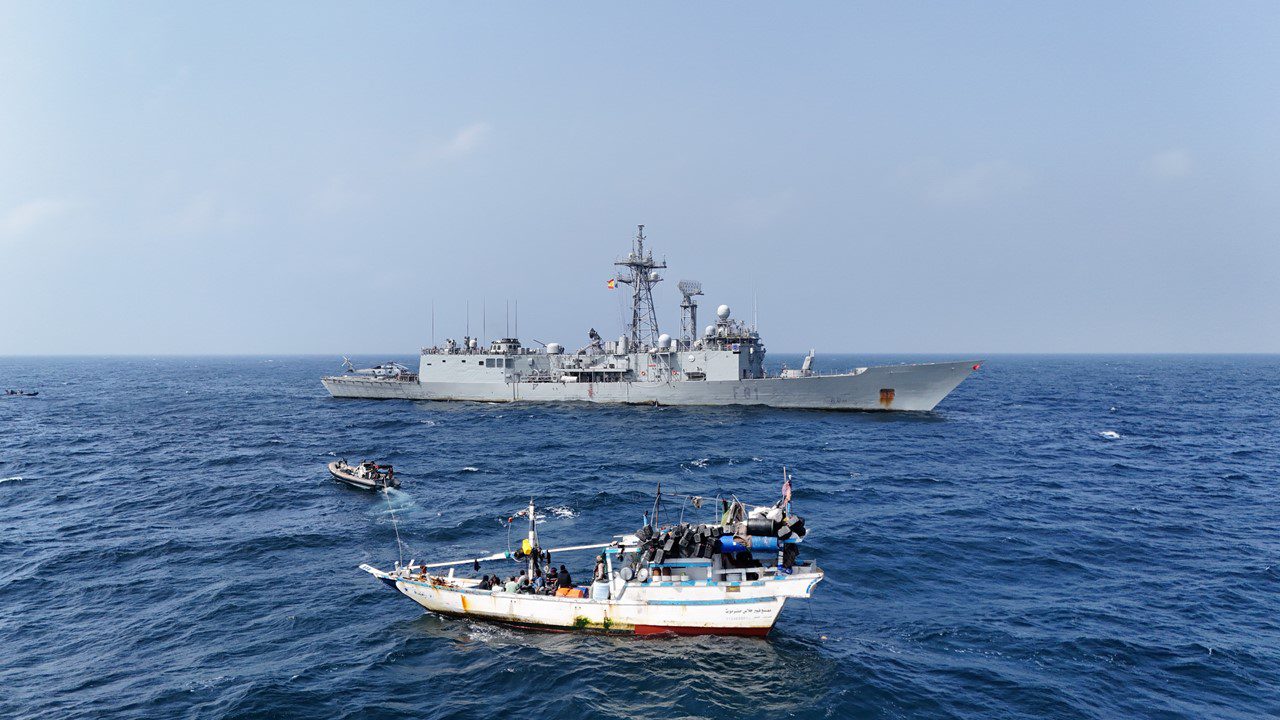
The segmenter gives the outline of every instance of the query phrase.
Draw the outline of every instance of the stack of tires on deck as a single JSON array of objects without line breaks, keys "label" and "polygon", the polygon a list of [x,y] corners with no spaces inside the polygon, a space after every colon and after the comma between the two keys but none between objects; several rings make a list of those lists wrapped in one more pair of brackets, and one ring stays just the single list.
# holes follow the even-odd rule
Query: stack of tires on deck
[{"label": "stack of tires on deck", "polygon": [[755,508],[748,515],[740,502],[726,505],[721,524],[696,524],[684,523],[659,531],[646,524],[636,534],[640,542],[638,557],[642,565],[651,562],[659,564],[679,559],[710,559],[718,553],[725,555],[726,565],[733,567],[760,566],[758,561],[753,562],[752,554],[777,554],[778,565],[790,570],[798,554],[797,542],[806,534],[804,518],[786,513],[781,507]]}]

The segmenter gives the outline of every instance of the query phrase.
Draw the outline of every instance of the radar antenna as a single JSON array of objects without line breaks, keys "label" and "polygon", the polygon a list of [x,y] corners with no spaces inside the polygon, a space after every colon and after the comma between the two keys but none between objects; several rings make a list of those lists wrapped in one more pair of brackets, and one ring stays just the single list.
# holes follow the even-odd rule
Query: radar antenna
[{"label": "radar antenna", "polygon": [[697,317],[697,301],[693,298],[703,295],[701,282],[693,280],[679,280],[678,287],[683,296],[681,304],[682,337],[692,345],[698,334]]},{"label": "radar antenna", "polygon": [[644,225],[640,224],[633,245],[633,250],[625,259],[613,263],[628,269],[615,279],[632,287],[632,317],[627,329],[632,345],[638,349],[646,346],[655,347],[659,332],[653,302],[652,287],[663,279],[656,270],[667,268],[665,261],[655,262],[651,251],[646,252],[644,245],[645,237],[643,233]]}]

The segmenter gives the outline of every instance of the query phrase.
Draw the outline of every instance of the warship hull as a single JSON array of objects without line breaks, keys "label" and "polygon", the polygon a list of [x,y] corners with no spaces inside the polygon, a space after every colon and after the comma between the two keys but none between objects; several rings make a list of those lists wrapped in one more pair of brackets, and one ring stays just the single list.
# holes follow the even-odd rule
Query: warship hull
[{"label": "warship hull", "polygon": [[868,367],[851,373],[788,378],[770,377],[735,380],[675,380],[667,382],[462,382],[389,379],[347,375],[322,378],[324,386],[334,398],[499,402],[575,402],[687,406],[757,405],[783,408],[873,411],[930,411],[976,368],[978,361]]}]

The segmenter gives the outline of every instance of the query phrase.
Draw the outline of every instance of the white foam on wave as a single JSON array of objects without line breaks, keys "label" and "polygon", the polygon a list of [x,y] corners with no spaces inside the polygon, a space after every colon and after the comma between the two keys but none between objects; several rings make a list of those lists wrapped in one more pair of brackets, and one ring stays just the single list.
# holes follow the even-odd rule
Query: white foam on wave
[{"label": "white foam on wave", "polygon": [[434,420],[426,419],[419,422],[429,427],[435,427],[438,423]]},{"label": "white foam on wave", "polygon": [[706,468],[711,458],[700,458],[702,459],[695,460],[690,463],[693,467]]},{"label": "white foam on wave", "polygon": [[1117,432],[1109,430],[1099,432],[1100,436],[1107,439],[1118,439],[1122,436]]},{"label": "white foam on wave", "polygon": [[461,469],[462,472],[479,472],[478,468],[473,466],[466,466]]},{"label": "white foam on wave", "polygon": [[505,632],[500,627],[486,624],[474,623],[469,626],[469,634],[472,639],[483,643],[487,643],[496,640],[507,638],[512,636],[509,632]]},{"label": "white foam on wave", "polygon": [[21,481],[24,479],[22,476],[14,476],[12,477],[7,477],[0,480],[0,482]]},{"label": "white foam on wave", "polygon": [[386,505],[380,512],[383,514],[391,514],[416,508],[417,504],[412,495],[396,488],[383,488],[380,492],[386,500]]},{"label": "white foam on wave", "polygon": [[567,507],[548,507],[547,511],[560,518],[570,518],[575,517],[579,514],[571,508]]}]

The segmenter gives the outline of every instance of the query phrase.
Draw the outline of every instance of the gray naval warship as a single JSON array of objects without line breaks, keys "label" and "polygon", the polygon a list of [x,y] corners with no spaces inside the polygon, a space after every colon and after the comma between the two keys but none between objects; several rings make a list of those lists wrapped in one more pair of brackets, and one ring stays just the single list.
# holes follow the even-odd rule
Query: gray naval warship
[{"label": "gray naval warship", "polygon": [[754,405],[789,408],[879,411],[930,411],[981,364],[979,360],[856,368],[850,372],[826,374],[815,371],[812,350],[799,368],[768,375],[764,367],[765,348],[755,327],[733,318],[728,305],[718,306],[715,321],[698,332],[697,297],[704,295],[697,281],[680,281],[682,329],[679,339],[659,331],[652,291],[667,266],[645,248],[644,225],[640,225],[630,253],[615,263],[619,271],[611,282],[630,286],[632,315],[624,336],[606,341],[592,328],[587,346],[570,353],[559,342],[532,349],[513,337],[494,340],[485,347],[478,338],[448,339],[443,346],[421,349],[418,372],[392,362],[359,371],[348,363],[345,373],[322,378],[322,383],[334,398],[504,402],[582,402],[685,406]]}]

